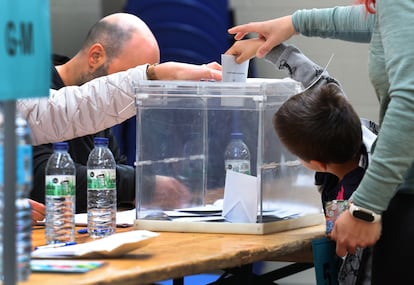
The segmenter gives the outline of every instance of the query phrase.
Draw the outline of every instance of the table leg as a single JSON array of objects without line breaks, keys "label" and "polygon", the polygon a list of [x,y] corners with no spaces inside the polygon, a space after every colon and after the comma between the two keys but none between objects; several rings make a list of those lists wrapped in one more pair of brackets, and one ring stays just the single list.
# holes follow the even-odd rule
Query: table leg
[{"label": "table leg", "polygon": [[234,268],[224,270],[225,272],[220,278],[213,282],[206,285],[250,285],[254,284],[269,285],[278,285],[274,281],[281,279],[308,269],[314,267],[313,263],[294,263],[261,275],[258,275],[253,272],[253,265],[249,264]]},{"label": "table leg", "polygon": [[[225,269],[223,274],[215,281],[210,283],[206,285],[247,285],[258,284],[256,281],[256,276],[253,272],[253,264],[241,265],[243,266],[227,269]],[[259,284],[266,285],[265,283],[261,283]],[[273,285],[273,283],[268,283]]]},{"label": "table leg", "polygon": [[173,279],[173,285],[184,285],[184,277],[179,277],[181,278],[177,278]]},{"label": "table leg", "polygon": [[312,263],[293,263],[286,266],[277,269],[267,273],[257,276],[257,280],[261,282],[272,282],[289,276],[295,274],[313,267],[315,265]]}]

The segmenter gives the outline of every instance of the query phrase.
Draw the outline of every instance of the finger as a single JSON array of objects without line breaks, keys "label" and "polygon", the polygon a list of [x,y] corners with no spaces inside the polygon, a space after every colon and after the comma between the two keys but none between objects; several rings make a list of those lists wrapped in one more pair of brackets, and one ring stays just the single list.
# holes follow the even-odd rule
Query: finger
[{"label": "finger", "polygon": [[347,254],[347,250],[346,247],[342,246],[341,244],[337,242],[336,245],[336,254],[340,257],[342,257],[346,255]]},{"label": "finger", "polygon": [[347,248],[347,252],[353,254],[357,253],[356,252],[356,246],[348,246]]},{"label": "finger", "polygon": [[222,72],[217,70],[211,70],[210,73],[210,78],[216,81],[221,81],[222,79]]},{"label": "finger", "polygon": [[40,223],[38,222],[44,221],[45,217],[44,215],[37,215],[33,213],[35,212],[32,212],[32,225],[37,225]]},{"label": "finger", "polygon": [[237,33],[234,37],[235,40],[242,40],[248,33],[246,32],[244,33]]},{"label": "finger", "polygon": [[235,34],[239,32],[243,25],[238,25],[240,26],[235,26],[228,29],[227,32],[231,34]]},{"label": "finger", "polygon": [[220,64],[216,62],[210,62],[212,63],[208,63],[207,66],[207,67],[217,70],[221,71],[222,69],[222,68],[221,64]]},{"label": "finger", "polygon": [[242,36],[242,37],[248,33],[247,27],[246,26],[247,24],[243,25],[241,25],[233,27],[227,30],[229,34],[233,34],[236,36],[234,37]]},{"label": "finger", "polygon": [[266,41],[264,44],[259,47],[256,53],[256,57],[261,58],[265,57],[270,51],[273,47],[273,45],[268,42],[270,41]]},{"label": "finger", "polygon": [[221,69],[219,70],[211,68],[208,68],[206,65],[205,68],[203,68],[201,75],[201,80],[208,80],[221,81],[222,77],[222,73]]},{"label": "finger", "polygon": [[43,215],[45,215],[45,205],[36,201],[32,200],[30,200],[30,202],[32,209],[38,212]]},{"label": "finger", "polygon": [[235,59],[236,63],[240,64],[250,59],[250,57],[245,53],[240,53],[242,54],[235,55]]},{"label": "finger", "polygon": [[238,53],[237,50],[234,45],[230,47],[224,54],[229,55],[236,55]]},{"label": "finger", "polygon": [[231,34],[235,34],[234,38],[237,40],[241,39],[250,32],[254,32],[256,27],[256,24],[254,23],[247,23],[249,24],[245,24],[233,27],[227,30]]},{"label": "finger", "polygon": [[32,220],[39,221],[43,220],[45,216],[44,213],[41,213],[37,211],[33,210],[32,211]]}]

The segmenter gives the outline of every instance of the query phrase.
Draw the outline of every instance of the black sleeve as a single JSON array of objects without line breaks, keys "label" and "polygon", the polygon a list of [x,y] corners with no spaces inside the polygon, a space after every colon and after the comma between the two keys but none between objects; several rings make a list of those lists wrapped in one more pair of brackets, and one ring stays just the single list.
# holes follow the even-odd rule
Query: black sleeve
[{"label": "black sleeve", "polygon": [[45,203],[45,168],[48,160],[50,156],[53,152],[51,143],[47,145],[33,146],[32,150],[33,152],[33,174],[32,189],[29,197],[32,199],[41,203]]},{"label": "black sleeve", "polygon": [[118,205],[128,204],[132,205],[133,201],[135,198],[135,168],[131,166],[123,164],[117,164],[116,170],[117,188],[117,201]]}]

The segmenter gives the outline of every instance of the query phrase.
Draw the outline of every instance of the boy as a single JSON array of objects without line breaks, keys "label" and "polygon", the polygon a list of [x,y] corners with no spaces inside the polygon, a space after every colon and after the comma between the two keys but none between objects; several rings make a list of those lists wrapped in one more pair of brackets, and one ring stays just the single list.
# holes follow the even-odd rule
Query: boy
[{"label": "boy", "polygon": [[[339,86],[333,83],[329,83],[324,85],[309,89],[302,93],[290,97],[279,109],[274,115],[273,120],[274,128],[282,143],[288,148],[290,152],[297,156],[305,167],[316,171],[315,180],[321,191],[322,201],[326,215],[330,216],[327,203],[334,200],[344,201],[348,200],[359,184],[365,172],[367,166],[368,154],[362,139],[362,133],[360,119],[348,101],[343,95]],[[338,277],[340,284],[356,284],[365,278],[364,274],[371,272],[363,264],[368,261],[369,249],[358,249],[355,255],[348,254],[340,269]],[[327,233],[331,230],[330,224],[327,222]]]},{"label": "boy", "polygon": [[[301,93],[293,96],[286,101],[275,114],[273,120],[274,128],[282,143],[286,146],[288,150],[299,158],[305,167],[316,171],[315,181],[321,192],[322,204],[325,210],[326,202],[334,200],[347,200],[361,181],[368,163],[368,150],[363,142],[362,127],[366,132],[366,128],[361,126],[361,122],[357,114],[347,99],[339,83],[324,70],[306,57],[296,47],[282,44],[272,50],[265,59],[273,64],[280,70],[287,70],[292,78],[302,83],[306,89]],[[353,284],[370,281],[370,266],[365,262],[370,262],[370,249],[359,249],[355,255],[348,255],[339,272],[339,284]],[[251,39],[236,42],[226,53],[251,59],[255,55],[258,47],[263,43],[263,39]]]}]

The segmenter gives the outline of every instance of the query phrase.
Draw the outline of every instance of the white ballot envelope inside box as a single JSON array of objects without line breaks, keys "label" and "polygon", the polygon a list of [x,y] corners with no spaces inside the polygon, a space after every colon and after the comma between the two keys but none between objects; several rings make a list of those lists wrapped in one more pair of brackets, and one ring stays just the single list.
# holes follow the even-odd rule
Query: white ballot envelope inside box
[{"label": "white ballot envelope inside box", "polygon": [[223,203],[223,212],[222,214],[227,221],[241,223],[256,223],[258,210],[258,200],[259,190],[257,186],[257,178],[253,176],[237,172],[227,169],[226,174]]}]

